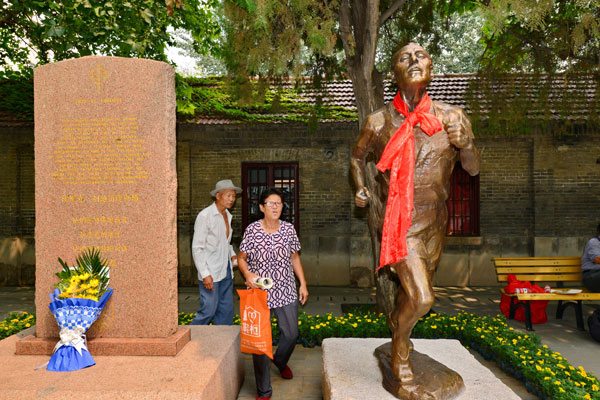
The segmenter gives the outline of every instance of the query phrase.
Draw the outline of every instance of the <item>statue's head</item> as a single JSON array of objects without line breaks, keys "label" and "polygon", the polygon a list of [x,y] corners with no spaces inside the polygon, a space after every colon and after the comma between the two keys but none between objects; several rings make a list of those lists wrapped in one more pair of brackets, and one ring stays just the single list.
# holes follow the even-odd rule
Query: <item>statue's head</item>
[{"label": "statue's head", "polygon": [[395,76],[396,82],[400,89],[413,85],[417,85],[426,87],[431,81],[433,77],[433,67],[432,60],[428,52],[418,44],[412,42],[409,43],[393,54],[391,62],[391,69]]}]

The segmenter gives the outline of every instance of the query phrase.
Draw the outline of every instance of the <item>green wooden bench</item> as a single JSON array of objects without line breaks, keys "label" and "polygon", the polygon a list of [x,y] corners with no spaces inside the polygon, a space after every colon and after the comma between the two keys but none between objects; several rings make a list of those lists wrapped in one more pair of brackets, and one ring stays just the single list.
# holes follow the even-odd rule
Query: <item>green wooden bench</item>
[{"label": "green wooden bench", "polygon": [[[532,330],[530,300],[550,300],[559,302],[556,313],[556,318],[561,319],[566,308],[572,305],[575,309],[577,326],[578,330],[585,330],[584,325],[582,304],[583,300],[600,300],[600,293],[593,293],[581,286],[582,275],[581,270],[581,257],[517,257],[515,258],[491,258],[495,265],[498,282],[508,282],[508,274],[513,274],[521,281],[527,281],[534,282],[543,287],[547,283],[554,290],[580,290],[581,292],[574,294],[567,294],[558,292],[546,293],[519,293],[513,294],[505,293],[503,287],[500,291],[511,299],[509,319],[513,319],[518,307],[523,306],[525,311],[525,324],[527,330]],[[569,287],[565,287],[565,283],[569,284]],[[518,303],[521,299],[525,303]]]}]

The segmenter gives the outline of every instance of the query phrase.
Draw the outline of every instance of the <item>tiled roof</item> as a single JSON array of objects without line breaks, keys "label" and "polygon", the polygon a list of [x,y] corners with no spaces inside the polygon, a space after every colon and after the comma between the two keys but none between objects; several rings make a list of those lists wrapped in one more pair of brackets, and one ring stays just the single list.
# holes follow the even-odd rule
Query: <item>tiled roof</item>
[{"label": "tiled roof", "polygon": [[[566,78],[560,75],[551,77],[547,75],[538,76],[521,74],[505,75],[492,81],[479,78],[473,74],[448,74],[436,76],[429,86],[428,91],[432,99],[462,107],[470,114],[478,114],[483,118],[491,112],[500,112],[509,102],[515,102],[517,109],[522,109],[528,119],[545,119],[581,121],[588,120],[593,113],[597,119],[600,108],[600,76],[582,76]],[[323,104],[339,106],[351,110],[356,110],[351,80],[339,80],[323,83],[322,88],[318,90],[307,86],[294,95],[293,101],[315,105],[318,93],[323,94]],[[201,124],[229,124],[238,122],[219,116],[197,115],[186,122]],[[0,126],[26,125],[32,123],[21,120],[5,113],[0,112]],[[396,89],[388,79],[385,83],[384,97],[386,103],[392,100]],[[286,89],[292,89],[292,82],[281,84]],[[471,109],[474,104],[478,105],[478,109]],[[477,99],[476,103],[468,99]],[[469,91],[472,84],[474,89]]]},{"label": "tiled roof", "polygon": [[[470,112],[476,111],[469,108],[468,98],[477,98],[480,105],[479,112],[487,113],[491,107],[498,101],[511,101],[517,98],[528,99],[527,103],[534,109],[537,103],[530,103],[536,101],[546,85],[551,84],[546,105],[550,105],[551,113],[558,116],[561,102],[565,99],[574,108],[573,112],[580,116],[589,113],[593,101],[600,105],[600,93],[598,93],[599,82],[592,77],[580,77],[576,79],[566,79],[561,76],[555,77],[550,81],[548,76],[537,77],[530,75],[506,75],[493,81],[478,79],[474,74],[449,74],[435,77],[428,88],[429,95],[434,100],[449,103],[463,108]],[[325,103],[338,105],[349,108],[355,109],[354,97],[351,80],[324,83]],[[385,103],[392,101],[397,89],[390,82],[386,80],[384,93]],[[310,98],[305,100],[314,103],[315,91],[310,90],[305,93]],[[474,85],[474,91],[468,94],[469,85]],[[504,99],[495,98],[499,94],[505,95]]]},{"label": "tiled roof", "polygon": [[567,77],[560,75],[551,76],[547,75],[540,76],[517,74],[507,75],[491,79],[485,79],[472,75],[447,75],[434,80],[430,87],[430,95],[435,100],[442,101],[462,107],[469,113],[478,113],[483,118],[493,112],[503,112],[510,104],[512,112],[516,109],[529,119],[585,121],[590,118],[591,114],[597,114],[600,107],[600,77],[588,76]]},{"label": "tiled roof", "polygon": [[[482,119],[491,112],[502,112],[511,102],[515,103],[517,110],[522,110],[527,119],[545,119],[581,121],[588,119],[591,113],[598,113],[600,106],[599,77],[587,76],[571,77],[542,75],[538,76],[522,74],[504,75],[492,80],[479,78],[473,74],[448,74],[436,76],[427,89],[432,99],[461,107],[471,114],[478,113]],[[308,87],[300,90],[294,101],[311,104],[315,104],[319,91],[323,96],[323,104],[339,106],[356,111],[352,83],[349,79],[329,82],[324,82],[319,90]],[[397,89],[389,80],[384,83],[384,97],[386,103],[392,101]],[[206,116],[200,116],[193,122],[200,123],[230,123],[231,121],[221,119],[217,120]],[[281,85],[288,90],[292,88],[291,82]],[[474,104],[478,105],[478,109],[472,109]]]}]

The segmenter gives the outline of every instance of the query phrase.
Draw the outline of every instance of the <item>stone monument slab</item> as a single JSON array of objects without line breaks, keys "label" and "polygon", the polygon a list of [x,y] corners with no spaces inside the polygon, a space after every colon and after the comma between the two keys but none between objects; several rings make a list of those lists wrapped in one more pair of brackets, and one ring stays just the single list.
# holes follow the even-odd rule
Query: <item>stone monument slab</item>
[{"label": "stone monument slab", "polygon": [[99,249],[101,256],[109,261],[111,283],[114,293],[97,321],[88,332],[88,338],[170,338],[178,330],[177,279],[177,239],[176,106],[173,68],[166,63],[149,60],[112,57],[89,56],[45,65],[34,69],[35,118],[36,288],[37,338],[54,338],[58,336],[58,326],[48,308],[49,296],[58,280],[55,274],[61,269],[57,257],[71,264],[79,253],[90,247]]}]

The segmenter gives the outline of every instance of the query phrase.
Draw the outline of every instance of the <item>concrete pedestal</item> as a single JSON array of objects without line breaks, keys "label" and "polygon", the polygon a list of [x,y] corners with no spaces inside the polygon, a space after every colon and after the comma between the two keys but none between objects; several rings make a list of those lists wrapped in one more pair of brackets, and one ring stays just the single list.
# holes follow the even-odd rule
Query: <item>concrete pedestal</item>
[{"label": "concrete pedestal", "polygon": [[[379,346],[391,340],[389,339],[344,339],[334,338],[323,340],[323,396],[324,400],[361,399],[374,399],[388,400],[397,399],[384,389],[382,382],[382,377],[374,351]],[[415,350],[425,354],[447,366],[461,375],[465,384],[465,390],[456,398],[462,400],[499,399],[507,400],[520,399],[510,388],[503,383],[488,369],[482,365],[456,340],[443,339],[433,340],[417,339],[413,341]]]},{"label": "concrete pedestal", "polygon": [[[171,336],[164,338],[93,338],[88,340],[88,349],[92,355],[112,356],[116,355],[131,356],[174,356],[178,354],[190,340],[190,329],[186,327],[178,327],[177,331]],[[16,342],[16,355],[52,355],[55,346],[60,338],[39,338],[33,335],[30,335]]]},{"label": "concrete pedestal", "polygon": [[175,356],[107,356],[93,355],[97,365],[82,370],[69,372],[51,372],[44,368],[34,369],[50,360],[48,355],[15,355],[15,343],[20,339],[16,334],[0,342],[0,365],[6,366],[0,369],[0,392],[3,398],[20,399],[40,398],[46,396],[53,399],[161,399],[236,399],[244,379],[244,366],[240,346],[239,326],[191,326],[191,341]]}]

